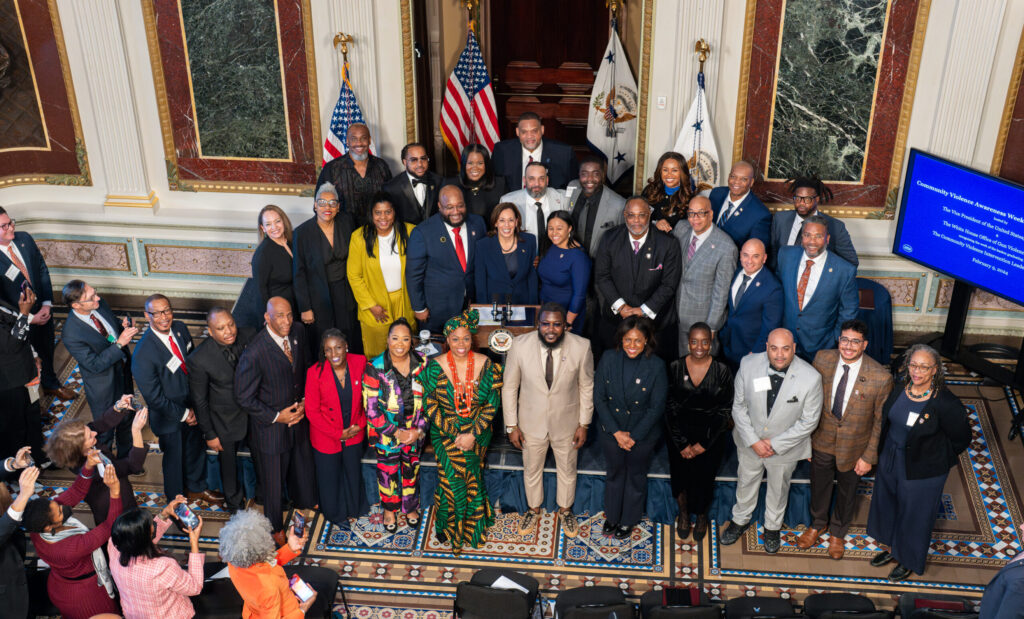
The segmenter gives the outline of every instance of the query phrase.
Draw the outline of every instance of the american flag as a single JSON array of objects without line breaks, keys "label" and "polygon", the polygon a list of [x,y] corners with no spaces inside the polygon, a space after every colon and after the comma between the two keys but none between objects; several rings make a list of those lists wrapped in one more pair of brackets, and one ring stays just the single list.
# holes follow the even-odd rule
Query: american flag
[{"label": "american flag", "polygon": [[342,83],[338,101],[334,109],[330,125],[330,129],[324,145],[322,166],[330,161],[343,155],[347,152],[346,137],[350,125],[360,123],[365,124],[361,110],[355,96],[349,77],[350,66],[346,60],[343,65],[341,75]]},{"label": "american flag", "polygon": [[467,37],[467,43],[446,85],[440,120],[440,127],[443,138],[456,160],[460,160],[462,150],[471,143],[480,143],[491,152],[499,138],[495,101],[491,81],[474,32],[470,27]]}]

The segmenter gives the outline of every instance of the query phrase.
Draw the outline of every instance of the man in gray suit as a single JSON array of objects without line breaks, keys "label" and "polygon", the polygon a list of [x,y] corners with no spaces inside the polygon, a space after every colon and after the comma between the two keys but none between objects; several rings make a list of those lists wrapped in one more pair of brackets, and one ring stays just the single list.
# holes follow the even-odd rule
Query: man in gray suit
[{"label": "man in gray suit", "polygon": [[733,436],[737,448],[738,462],[736,497],[731,520],[721,532],[721,544],[726,545],[734,544],[751,524],[751,517],[757,503],[762,473],[767,471],[767,488],[764,523],[764,546],[766,552],[775,554],[780,548],[780,532],[787,503],[791,476],[798,462],[811,456],[811,435],[819,421],[823,395],[820,375],[811,365],[797,357],[793,333],[780,327],[769,334],[766,352],[747,355],[742,360],[735,381],[735,393],[732,415],[735,425]]},{"label": "man in gray suit", "polygon": [[566,188],[565,193],[572,215],[576,234],[582,243],[584,249],[591,258],[595,258],[602,237],[607,230],[624,223],[623,212],[625,199],[605,185],[606,175],[606,164],[602,159],[594,155],[588,155],[581,160],[579,172],[579,179],[571,181]]},{"label": "man in gray suit", "polygon": [[691,325],[698,322],[705,322],[716,332],[723,326],[726,316],[732,275],[736,269],[738,254],[736,246],[729,235],[713,224],[713,211],[708,197],[696,196],[688,203],[687,220],[676,224],[673,233],[680,245],[682,262],[682,271],[676,300],[679,319],[679,349],[682,355],[688,354],[688,333]]},{"label": "man in gray suit", "polygon": [[519,210],[524,231],[536,236],[538,250],[547,244],[546,226],[547,218],[552,212],[570,209],[564,190],[550,188],[547,167],[541,162],[533,162],[526,165],[524,177],[524,188],[501,196],[500,202],[510,202],[515,204]]}]

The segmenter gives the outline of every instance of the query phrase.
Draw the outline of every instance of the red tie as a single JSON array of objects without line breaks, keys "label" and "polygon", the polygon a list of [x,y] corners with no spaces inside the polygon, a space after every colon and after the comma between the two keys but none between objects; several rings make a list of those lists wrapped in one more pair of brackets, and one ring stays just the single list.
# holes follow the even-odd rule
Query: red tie
[{"label": "red tie", "polygon": [[178,359],[181,363],[181,367],[183,371],[187,376],[188,372],[185,361],[175,341],[173,334],[169,334],[169,338],[170,346],[172,352]]},{"label": "red tie", "polygon": [[99,333],[102,337],[107,338],[109,337],[109,333],[103,325],[94,314],[89,314],[92,322]]},{"label": "red tie", "polygon": [[463,271],[465,272],[467,268],[467,264],[465,250],[460,233],[460,227],[454,227],[452,230],[454,235],[456,252]]}]

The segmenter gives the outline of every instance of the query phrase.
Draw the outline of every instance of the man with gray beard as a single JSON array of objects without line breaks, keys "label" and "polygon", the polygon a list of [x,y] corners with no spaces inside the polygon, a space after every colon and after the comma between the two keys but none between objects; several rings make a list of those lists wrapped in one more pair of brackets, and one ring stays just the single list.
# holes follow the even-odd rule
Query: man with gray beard
[{"label": "man with gray beard", "polygon": [[333,159],[324,166],[317,181],[317,189],[325,182],[331,182],[338,190],[342,209],[352,215],[357,227],[369,222],[368,210],[370,198],[379,191],[392,176],[389,166],[383,159],[370,153],[371,136],[368,127],[360,122],[350,125],[346,135],[347,153],[341,157]]}]

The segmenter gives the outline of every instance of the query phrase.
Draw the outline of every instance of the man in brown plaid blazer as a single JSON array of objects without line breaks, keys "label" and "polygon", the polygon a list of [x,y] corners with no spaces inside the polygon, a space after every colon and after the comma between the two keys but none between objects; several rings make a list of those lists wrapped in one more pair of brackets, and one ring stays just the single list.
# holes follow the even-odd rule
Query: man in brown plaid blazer
[{"label": "man in brown plaid blazer", "polygon": [[[797,546],[803,550],[818,545],[821,534],[828,524],[828,555],[834,559],[841,559],[844,553],[844,538],[855,513],[857,496],[856,491],[860,478],[876,464],[882,420],[882,408],[892,388],[892,377],[884,367],[864,353],[868,345],[866,325],[857,319],[842,323],[838,349],[821,350],[816,355],[812,365],[822,376],[823,406],[818,427],[812,435],[811,502],[812,523],[797,540]],[[836,484],[835,507],[829,519],[834,480]]]}]

